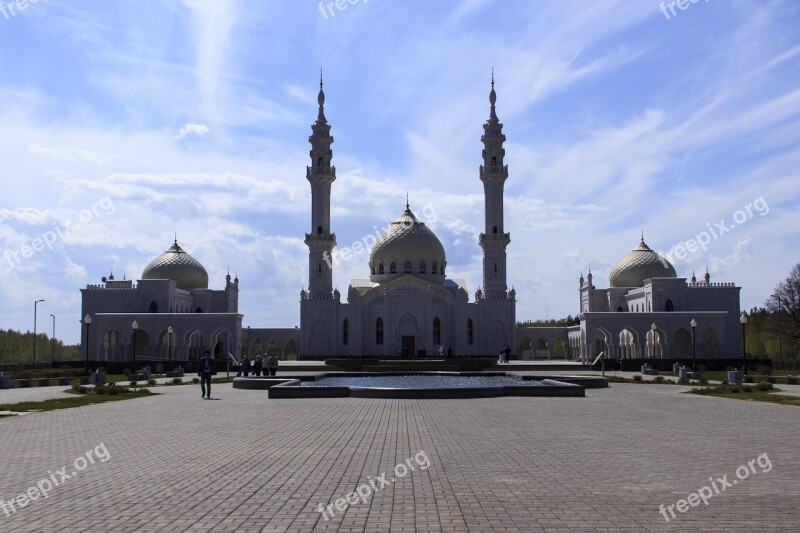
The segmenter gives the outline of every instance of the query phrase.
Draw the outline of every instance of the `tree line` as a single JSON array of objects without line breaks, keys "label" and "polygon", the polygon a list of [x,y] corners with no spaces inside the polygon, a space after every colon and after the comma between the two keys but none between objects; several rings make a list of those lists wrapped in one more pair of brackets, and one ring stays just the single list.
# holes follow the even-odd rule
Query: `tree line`
[{"label": "tree line", "polygon": [[[33,362],[34,336],[32,332],[28,331],[24,333],[16,330],[9,330],[0,329],[0,362]],[[50,362],[53,358],[53,352],[55,352],[55,360],[59,361],[80,359],[80,345],[66,345],[57,338],[54,346],[51,338],[46,333],[36,333],[36,362]]]}]

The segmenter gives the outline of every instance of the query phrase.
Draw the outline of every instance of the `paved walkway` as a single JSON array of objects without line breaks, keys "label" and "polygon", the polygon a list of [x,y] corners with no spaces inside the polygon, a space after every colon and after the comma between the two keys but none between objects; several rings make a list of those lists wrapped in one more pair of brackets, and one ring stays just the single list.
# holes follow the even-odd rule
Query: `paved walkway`
[{"label": "paved walkway", "polygon": [[[200,400],[199,386],[163,387],[155,397],[0,419],[0,498],[7,501],[66,466],[65,474],[76,472],[76,459],[92,449],[94,463],[20,510],[0,515],[0,531],[409,531],[793,531],[800,520],[800,451],[797,445],[800,410],[794,407],[685,395],[683,386],[616,384],[608,389],[587,391],[587,398],[506,398],[466,400],[404,400],[336,399],[267,400],[266,392],[239,390],[227,385],[213,385],[214,400]],[[659,511],[709,483],[709,477],[735,480],[737,468],[760,456],[773,467],[768,473],[757,464],[738,484],[666,521]],[[383,471],[389,484],[359,503],[337,512],[335,503],[362,484],[380,486]],[[403,478],[391,470],[408,458],[415,469]],[[317,509],[334,503],[327,521]]]}]

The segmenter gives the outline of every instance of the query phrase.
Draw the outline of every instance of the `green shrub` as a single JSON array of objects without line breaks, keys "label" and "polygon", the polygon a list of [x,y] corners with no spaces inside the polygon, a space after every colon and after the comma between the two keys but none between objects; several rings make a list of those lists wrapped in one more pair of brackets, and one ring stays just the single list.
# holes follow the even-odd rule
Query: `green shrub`
[{"label": "green shrub", "polygon": [[748,384],[744,384],[743,386],[742,384],[742,391],[748,393],[753,391],[753,387],[752,386]]},{"label": "green shrub", "polygon": [[641,382],[642,380],[642,376],[637,374],[633,376],[633,380],[637,382]]},{"label": "green shrub", "polygon": [[662,383],[665,381],[663,376],[659,375],[660,376],[656,376],[653,381],[656,383]]},{"label": "green shrub", "polygon": [[150,386],[154,386],[158,384],[157,383],[156,379],[152,378],[150,379],[149,379],[147,383],[149,387]]},{"label": "green shrub", "polygon": [[174,377],[176,378],[173,378],[172,383],[175,385],[179,385],[183,384],[183,382],[182,378],[178,377]]},{"label": "green shrub", "polygon": [[773,385],[771,383],[765,382],[760,382],[755,387],[757,391],[768,391],[773,389]]},{"label": "green shrub", "polygon": [[116,386],[112,386],[114,387],[108,387],[107,391],[108,395],[116,395],[120,394],[122,387]]},{"label": "green shrub", "polygon": [[194,377],[192,380],[193,385],[194,384],[198,384],[200,383],[200,379],[198,377]]},{"label": "green shrub", "polygon": [[685,376],[678,378],[678,384],[685,385],[689,384],[690,382],[690,380]]},{"label": "green shrub", "polygon": [[94,387],[94,392],[97,394],[102,395],[106,394],[107,390],[106,386],[102,384],[99,384]]},{"label": "green shrub", "polygon": [[79,384],[73,384],[72,386],[72,390],[77,393],[82,394],[83,394],[87,393],[88,389],[84,386]]},{"label": "green shrub", "polygon": [[134,388],[138,386],[138,385],[137,381],[134,380],[130,382],[129,387],[130,388]]}]

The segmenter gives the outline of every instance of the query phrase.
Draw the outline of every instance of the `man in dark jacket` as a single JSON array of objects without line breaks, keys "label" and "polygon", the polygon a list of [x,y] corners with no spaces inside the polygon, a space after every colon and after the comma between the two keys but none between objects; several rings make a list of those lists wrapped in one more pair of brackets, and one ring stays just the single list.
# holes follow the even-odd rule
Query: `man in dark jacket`
[{"label": "man in dark jacket", "polygon": [[206,350],[202,359],[200,359],[198,366],[198,374],[200,378],[202,394],[202,398],[210,398],[210,393],[212,377],[216,372],[214,360],[210,356],[210,351]]}]

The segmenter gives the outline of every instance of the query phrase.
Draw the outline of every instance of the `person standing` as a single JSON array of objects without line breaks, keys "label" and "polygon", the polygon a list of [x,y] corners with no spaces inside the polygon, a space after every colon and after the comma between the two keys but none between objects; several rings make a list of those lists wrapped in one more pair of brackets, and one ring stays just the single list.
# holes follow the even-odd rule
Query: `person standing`
[{"label": "person standing", "polygon": [[[262,371],[263,365],[262,355],[261,354],[257,355],[257,356],[253,365],[253,370],[254,376],[258,377],[260,376]],[[267,375],[266,371],[264,375]]]},{"label": "person standing", "polygon": [[243,359],[241,370],[244,376],[244,377],[248,377],[252,367],[251,361],[250,361],[248,356],[245,355]]},{"label": "person standing", "polygon": [[198,373],[200,380],[202,394],[201,398],[206,398],[210,399],[210,395],[212,376],[216,374],[215,364],[213,359],[210,358],[210,351],[206,350],[203,357],[199,362],[198,367]]},{"label": "person standing", "polygon": [[274,354],[269,356],[267,364],[268,371],[270,376],[275,376],[277,371],[278,365],[278,359]]}]

